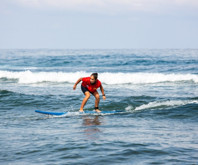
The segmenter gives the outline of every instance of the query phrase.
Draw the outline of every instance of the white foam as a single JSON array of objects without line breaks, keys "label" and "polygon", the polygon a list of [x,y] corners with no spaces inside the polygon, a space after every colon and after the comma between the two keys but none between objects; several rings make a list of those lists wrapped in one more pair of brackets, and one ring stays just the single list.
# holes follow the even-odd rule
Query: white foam
[{"label": "white foam", "polygon": [[[198,104],[198,101],[196,100],[172,100],[168,101],[159,101],[151,102],[147,104],[144,104],[140,106],[135,108],[134,110],[136,111],[148,109],[156,109],[168,107],[174,107],[181,106],[189,104]],[[124,109],[129,111],[130,107],[130,104],[129,106]]]},{"label": "white foam", "polygon": [[49,82],[63,82],[74,83],[79,78],[83,76],[81,75],[89,76],[84,72],[67,73],[61,72],[33,72],[29,71],[19,72],[1,71],[0,72],[0,78],[17,79],[19,83],[32,83]]},{"label": "white foam", "polygon": [[154,83],[167,82],[171,82],[188,81],[192,81],[196,83],[198,83],[198,75],[190,74],[171,74],[153,73],[103,73],[100,77],[101,81],[110,84],[126,84],[130,83],[135,84],[141,84]]},{"label": "white foam", "polygon": [[[173,82],[190,81],[196,83],[198,83],[198,75],[192,74],[172,74],[152,73],[111,73],[108,72],[104,73],[99,73],[99,79],[100,79],[102,83],[114,85],[112,84],[143,84],[154,83],[169,82]],[[59,82],[59,83],[63,82],[74,83],[76,82],[78,78],[83,77],[90,76],[91,73],[83,72],[32,72],[28,70],[29,71],[18,72],[4,71],[0,71],[0,78],[15,79],[17,79],[19,83],[30,83],[51,82]]]}]

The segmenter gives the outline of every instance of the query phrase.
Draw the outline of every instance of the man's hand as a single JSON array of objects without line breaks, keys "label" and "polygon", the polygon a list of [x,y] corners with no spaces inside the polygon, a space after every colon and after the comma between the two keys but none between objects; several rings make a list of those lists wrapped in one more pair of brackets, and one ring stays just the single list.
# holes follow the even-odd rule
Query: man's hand
[{"label": "man's hand", "polygon": [[73,90],[75,90],[78,83],[82,81],[82,78],[79,78],[75,84],[74,83]]},{"label": "man's hand", "polygon": [[103,96],[103,100],[106,100],[106,96]]},{"label": "man's hand", "polygon": [[76,83],[73,87],[73,90],[77,89],[76,88]]}]

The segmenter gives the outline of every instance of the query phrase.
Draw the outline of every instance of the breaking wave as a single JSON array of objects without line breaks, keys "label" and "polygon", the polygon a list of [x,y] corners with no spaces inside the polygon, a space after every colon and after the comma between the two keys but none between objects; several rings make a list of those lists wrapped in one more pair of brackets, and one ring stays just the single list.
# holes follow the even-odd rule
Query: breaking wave
[{"label": "breaking wave", "polygon": [[172,107],[171,108],[175,107],[182,106],[189,104],[198,104],[198,100],[169,100],[165,101],[156,101],[145,104],[142,105],[135,108],[132,106],[130,105],[124,109],[127,111],[129,111],[133,110],[138,111],[148,109],[161,109],[168,108]]},{"label": "breaking wave", "polygon": [[[198,75],[194,74],[176,74],[150,73],[125,73],[117,72],[119,73],[102,72],[104,73],[99,73],[99,78],[103,83],[108,84],[146,84],[153,83],[174,82],[189,82],[198,83]],[[4,81],[9,80],[14,80],[18,82],[19,83],[24,83],[28,84],[35,83],[50,82],[65,83],[63,82],[70,83],[75,83],[76,81],[79,77],[83,77],[90,76],[90,73],[86,72],[32,72],[28,70],[28,71],[17,72],[5,71],[0,71],[0,79],[4,79]]]}]

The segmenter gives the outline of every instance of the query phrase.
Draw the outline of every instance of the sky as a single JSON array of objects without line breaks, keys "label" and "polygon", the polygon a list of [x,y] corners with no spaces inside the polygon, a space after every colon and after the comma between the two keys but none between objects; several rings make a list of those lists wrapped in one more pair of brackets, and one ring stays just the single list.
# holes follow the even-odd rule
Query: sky
[{"label": "sky", "polygon": [[38,49],[42,48],[51,49],[139,49],[143,48],[148,49],[164,49],[168,48],[175,49],[198,48],[198,0],[0,0],[0,49]]}]

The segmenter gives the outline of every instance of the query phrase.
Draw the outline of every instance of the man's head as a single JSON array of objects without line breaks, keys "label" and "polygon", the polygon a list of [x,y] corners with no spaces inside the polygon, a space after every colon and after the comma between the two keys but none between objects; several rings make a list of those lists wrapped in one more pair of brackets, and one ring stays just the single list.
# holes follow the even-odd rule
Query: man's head
[{"label": "man's head", "polygon": [[90,80],[91,84],[95,84],[98,77],[98,73],[92,73],[90,77]]}]

